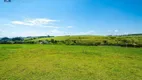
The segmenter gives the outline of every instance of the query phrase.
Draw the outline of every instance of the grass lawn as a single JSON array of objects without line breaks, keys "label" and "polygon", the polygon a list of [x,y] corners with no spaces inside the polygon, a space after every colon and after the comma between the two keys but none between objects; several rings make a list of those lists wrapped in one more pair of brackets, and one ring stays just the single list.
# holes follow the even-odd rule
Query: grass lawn
[{"label": "grass lawn", "polygon": [[132,48],[101,46],[77,46],[57,45],[44,45],[34,44],[30,45],[20,44],[14,44],[8,45],[4,44],[4,45],[0,44],[0,80],[142,80],[142,48]]}]

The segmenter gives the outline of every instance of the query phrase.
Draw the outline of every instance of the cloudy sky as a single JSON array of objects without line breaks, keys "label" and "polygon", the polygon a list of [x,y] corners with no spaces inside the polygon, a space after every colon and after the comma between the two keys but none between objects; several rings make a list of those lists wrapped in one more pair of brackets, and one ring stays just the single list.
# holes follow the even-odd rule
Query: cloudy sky
[{"label": "cloudy sky", "polygon": [[137,33],[142,33],[142,0],[11,0],[11,2],[4,2],[4,0],[0,0],[0,37],[5,36],[9,37],[20,36],[33,36],[48,35],[52,35],[56,36],[61,35],[101,35],[120,34]]}]

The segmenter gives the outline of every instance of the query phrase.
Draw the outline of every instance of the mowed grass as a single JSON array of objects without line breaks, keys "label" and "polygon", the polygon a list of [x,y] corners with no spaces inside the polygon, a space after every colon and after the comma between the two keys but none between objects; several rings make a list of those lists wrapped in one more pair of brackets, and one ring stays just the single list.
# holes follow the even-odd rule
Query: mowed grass
[{"label": "mowed grass", "polygon": [[43,45],[35,44],[29,45],[21,44],[13,44],[11,45],[0,45],[0,80],[142,80],[142,48],[129,48],[101,46],[77,46],[57,45]]}]

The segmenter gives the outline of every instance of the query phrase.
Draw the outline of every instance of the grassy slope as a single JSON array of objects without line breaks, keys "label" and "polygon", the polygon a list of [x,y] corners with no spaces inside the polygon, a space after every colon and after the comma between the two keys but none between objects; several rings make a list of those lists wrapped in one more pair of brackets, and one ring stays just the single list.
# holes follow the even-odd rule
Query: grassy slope
[{"label": "grassy slope", "polygon": [[100,47],[90,46],[81,46],[51,45],[39,45],[35,44],[31,45],[20,45],[16,44],[18,45],[0,45],[0,80],[142,80],[142,48],[131,48],[111,47],[106,47],[98,46]]},{"label": "grassy slope", "polygon": [[64,40],[69,38],[69,36],[55,36],[57,37],[45,38],[41,38],[35,39],[32,41],[44,40],[48,40],[52,39],[59,40]]},{"label": "grassy slope", "polygon": [[[74,39],[72,40],[82,39],[92,40],[96,39],[94,40],[99,39],[107,39],[111,37],[105,36],[100,36],[86,35],[82,35],[76,36],[78,35],[74,36],[57,36],[49,38],[38,38],[31,41],[47,40],[51,40],[52,39],[61,41],[60,40]],[[142,40],[141,36],[116,36],[114,37],[120,38],[124,38],[129,37],[130,38],[141,39]]]},{"label": "grassy slope", "polygon": [[52,39],[61,41],[60,40],[74,39],[75,40],[80,38],[83,39],[92,39],[96,38],[94,39],[99,38],[104,38],[104,36],[97,36],[85,35],[82,35],[78,36],[57,36],[49,38],[40,38],[32,40],[33,41],[46,40],[51,40]]}]

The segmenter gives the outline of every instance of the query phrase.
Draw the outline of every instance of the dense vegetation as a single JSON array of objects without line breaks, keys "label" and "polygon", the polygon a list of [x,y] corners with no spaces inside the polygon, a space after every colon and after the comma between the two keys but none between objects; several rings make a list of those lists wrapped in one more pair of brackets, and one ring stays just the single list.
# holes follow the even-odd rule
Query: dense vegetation
[{"label": "dense vegetation", "polygon": [[32,37],[27,37],[23,38],[21,37],[9,38],[5,37],[0,39],[0,43],[3,44],[59,44],[74,45],[90,45],[97,46],[101,45],[102,47],[102,45],[106,46],[104,45],[111,46],[118,46],[133,47],[142,47],[142,35],[138,34],[139,35],[130,34],[132,35],[128,35],[114,36],[88,36],[90,35],[82,36],[59,36],[53,37],[55,36],[48,36],[50,35],[46,36]]},{"label": "dense vegetation", "polygon": [[98,46],[100,47],[92,46],[87,46],[57,45],[53,45],[25,44],[11,44],[13,45],[5,44],[0,44],[0,80],[142,80],[142,56],[141,51],[142,53],[142,48],[124,48],[120,47],[104,46]]}]

